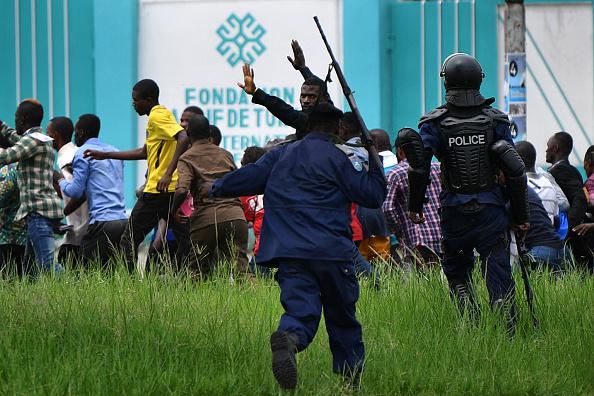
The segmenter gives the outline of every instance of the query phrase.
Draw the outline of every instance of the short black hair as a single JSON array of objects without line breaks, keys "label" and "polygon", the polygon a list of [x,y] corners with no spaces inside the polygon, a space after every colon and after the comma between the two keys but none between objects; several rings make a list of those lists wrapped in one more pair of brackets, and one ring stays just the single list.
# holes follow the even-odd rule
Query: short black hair
[{"label": "short black hair", "polygon": [[306,79],[305,80],[302,85],[315,86],[319,86],[325,88],[326,86],[326,82],[318,77],[316,76],[311,76]]},{"label": "short black hair", "polygon": [[211,137],[213,143],[219,146],[222,140],[222,134],[220,130],[217,126],[213,125],[210,125],[209,127],[210,139]]},{"label": "short black hair", "polygon": [[584,161],[588,161],[590,164],[594,164],[594,145],[593,145],[589,147],[588,148],[585,153],[584,160]]},{"label": "short black hair", "polygon": [[60,135],[64,141],[69,142],[72,140],[73,130],[74,132],[74,127],[72,122],[70,118],[63,116],[59,116],[51,119],[50,121],[52,124],[56,133]]},{"label": "short black hair", "polygon": [[248,164],[257,162],[264,154],[266,154],[267,150],[261,147],[257,146],[251,146],[247,148],[246,148],[244,152],[243,157],[241,161],[242,165],[246,165]]},{"label": "short black hair", "polygon": [[26,120],[28,124],[35,126],[40,126],[43,119],[44,114],[43,107],[39,101],[35,99],[25,99],[18,105],[18,110],[22,117]]},{"label": "short black hair", "polygon": [[210,135],[209,122],[207,118],[202,115],[195,115],[189,120],[187,129],[187,133],[189,137],[193,140],[204,139],[208,139]]},{"label": "short black hair", "polygon": [[515,148],[517,152],[521,158],[527,168],[532,168],[535,166],[537,153],[535,148],[530,142],[526,141],[520,141],[515,144]]},{"label": "short black hair", "polygon": [[95,137],[95,138],[99,136],[100,126],[100,118],[93,114],[82,114],[79,118],[76,124],[77,129],[84,131],[89,138]]},{"label": "short black hair", "polygon": [[361,129],[359,125],[358,119],[356,117],[353,112],[345,112],[341,118],[340,122],[343,126],[348,132],[351,137],[361,136]]},{"label": "short black hair", "polygon": [[562,154],[569,155],[573,149],[573,141],[572,137],[569,133],[562,131],[554,134],[554,137],[557,144]]},{"label": "short black hair", "polygon": [[200,107],[196,106],[188,106],[182,111],[185,112],[190,112],[199,115],[204,115],[204,113],[202,109]]},{"label": "short black hair", "polygon": [[[391,151],[392,147],[391,146],[390,137],[388,132],[384,130],[379,128],[374,129],[370,130],[370,135],[374,144],[378,152],[387,151]],[[407,128],[402,128],[405,129]]]},{"label": "short black hair", "polygon": [[141,99],[146,99],[150,98],[154,100],[158,100],[159,96],[159,88],[155,81],[151,79],[144,79],[139,81],[134,85],[133,90],[139,95]]},{"label": "short black hair", "polygon": [[339,127],[339,123],[343,115],[342,111],[333,106],[331,103],[323,102],[325,103],[319,103],[309,111],[308,126],[307,132],[314,131],[335,134],[338,132]]}]

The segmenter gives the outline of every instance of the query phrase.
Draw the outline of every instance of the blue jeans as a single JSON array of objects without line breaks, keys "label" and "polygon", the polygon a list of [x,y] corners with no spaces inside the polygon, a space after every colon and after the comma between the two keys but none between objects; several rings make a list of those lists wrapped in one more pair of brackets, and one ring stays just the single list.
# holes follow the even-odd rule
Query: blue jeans
[{"label": "blue jeans", "polygon": [[56,274],[62,273],[65,269],[58,263],[54,264],[54,249],[55,245],[54,236],[54,221],[37,213],[30,213],[27,217],[27,228],[28,234],[25,252],[25,262],[31,263],[33,254],[35,259],[35,264],[34,268],[29,270],[33,275],[40,271],[47,272],[51,272],[55,271]]},{"label": "blue jeans", "polygon": [[569,254],[566,248],[562,247],[558,249],[546,246],[534,246],[528,253],[538,262],[548,266],[554,271],[559,271],[563,270],[565,260],[569,259]]}]

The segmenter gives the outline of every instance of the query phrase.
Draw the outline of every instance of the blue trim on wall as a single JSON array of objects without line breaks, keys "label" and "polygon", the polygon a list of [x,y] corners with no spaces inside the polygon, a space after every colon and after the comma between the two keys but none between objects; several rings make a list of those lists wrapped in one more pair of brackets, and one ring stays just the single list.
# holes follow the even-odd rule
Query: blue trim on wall
[{"label": "blue trim on wall", "polygon": [[[100,137],[103,141],[123,150],[139,147],[145,142],[137,142],[137,122],[138,118],[131,105],[131,90],[137,79],[138,37],[138,6],[136,0],[94,0],[94,26],[95,48],[94,79],[96,103],[95,109],[102,122]],[[135,200],[136,175],[137,161],[126,161],[125,166],[125,188],[126,206],[131,207]],[[105,21],[109,21],[109,29],[105,29]]]},{"label": "blue trim on wall", "polygon": [[0,91],[0,119],[10,125],[14,124],[14,113],[16,106],[16,69],[15,58],[16,54],[15,47],[15,23],[14,16],[15,12],[14,5],[14,1],[2,1],[0,4],[0,15],[6,16],[0,26],[0,48],[3,55],[4,61],[0,62],[0,85],[2,88]]}]

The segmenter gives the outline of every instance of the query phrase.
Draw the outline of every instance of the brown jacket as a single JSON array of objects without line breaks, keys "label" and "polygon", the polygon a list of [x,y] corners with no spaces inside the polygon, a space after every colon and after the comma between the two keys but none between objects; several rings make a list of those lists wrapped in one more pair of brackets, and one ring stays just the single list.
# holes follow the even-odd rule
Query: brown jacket
[{"label": "brown jacket", "polygon": [[191,230],[195,230],[218,223],[234,220],[245,220],[242,206],[239,198],[208,198],[200,199],[200,189],[203,182],[211,182],[236,169],[232,154],[225,150],[205,140],[199,140],[194,142],[179,159],[177,167],[179,177],[176,188],[177,190],[184,189],[190,191],[194,198],[194,211],[190,221]]}]

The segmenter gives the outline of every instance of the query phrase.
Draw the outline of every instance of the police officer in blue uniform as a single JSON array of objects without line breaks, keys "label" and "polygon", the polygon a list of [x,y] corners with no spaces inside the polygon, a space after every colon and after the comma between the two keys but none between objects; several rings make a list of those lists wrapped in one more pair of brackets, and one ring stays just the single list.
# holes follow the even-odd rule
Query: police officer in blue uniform
[{"label": "police officer in blue uniform", "polygon": [[[444,61],[441,72],[446,90],[446,103],[420,118],[419,134],[413,131],[404,136],[404,147],[411,166],[409,173],[410,192],[409,213],[412,221],[419,223],[423,222],[422,208],[429,176],[429,167],[433,154],[441,161],[443,191],[441,197],[442,208],[441,220],[444,254],[442,266],[449,283],[451,292],[463,312],[468,309],[471,315],[478,315],[478,307],[474,298],[471,282],[471,274],[474,262],[474,248],[479,253],[492,309],[501,309],[505,312],[509,331],[513,332],[515,324],[514,283],[509,262],[509,221],[519,231],[524,232],[528,227],[527,185],[524,165],[514,148],[510,128],[510,121],[505,114],[491,107],[494,99],[484,99],[479,90],[484,76],[480,64],[470,55],[457,53],[450,56]],[[505,187],[498,183],[500,170],[505,174]],[[511,205],[511,215],[509,220],[506,211],[506,202],[509,198]]]},{"label": "police officer in blue uniform", "polygon": [[342,112],[329,103],[318,103],[311,112],[308,123],[309,131],[303,139],[275,147],[256,162],[243,167],[214,182],[213,186],[203,185],[203,193],[215,197],[227,197],[263,194],[266,213],[263,222],[258,264],[278,267],[276,278],[281,290],[280,298],[284,311],[277,329],[270,337],[273,375],[282,388],[291,389],[297,386],[297,369],[295,353],[304,350],[314,339],[323,310],[333,359],[333,370],[356,384],[362,369],[365,354],[361,326],[355,316],[355,306],[359,296],[359,288],[352,259],[352,240],[350,207],[352,202],[372,208],[380,207],[385,197],[386,189],[381,170],[371,163],[368,171],[356,157],[350,159],[334,142]]}]

